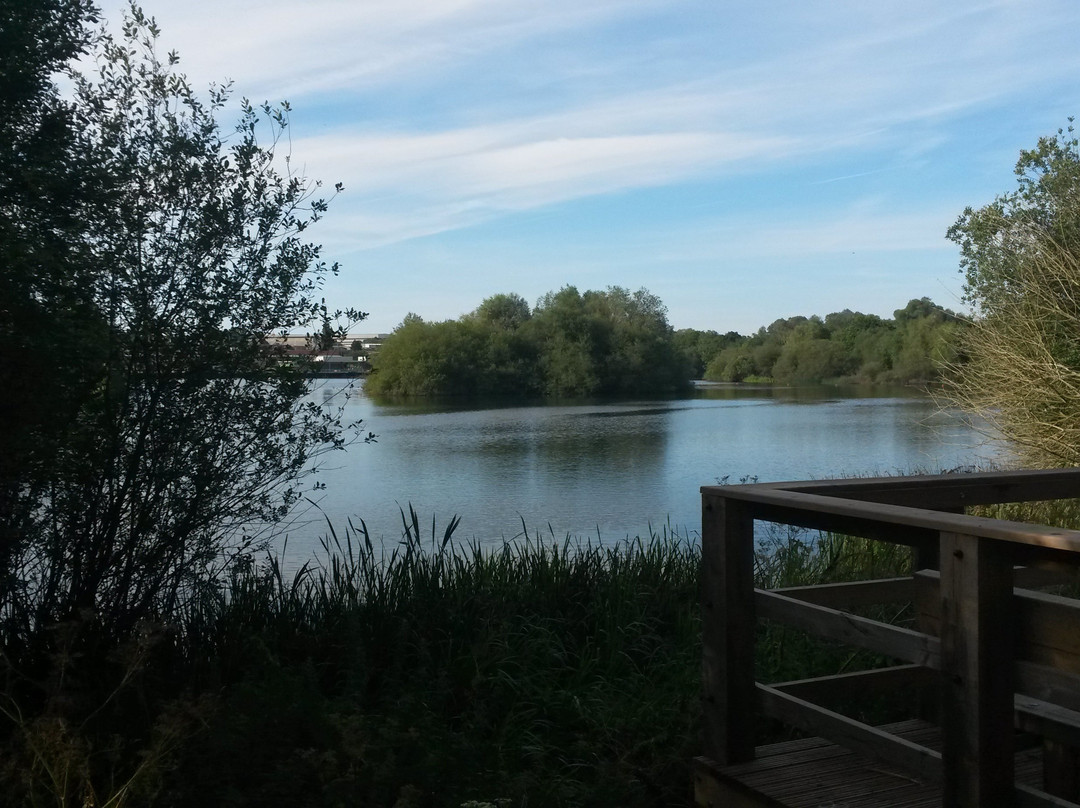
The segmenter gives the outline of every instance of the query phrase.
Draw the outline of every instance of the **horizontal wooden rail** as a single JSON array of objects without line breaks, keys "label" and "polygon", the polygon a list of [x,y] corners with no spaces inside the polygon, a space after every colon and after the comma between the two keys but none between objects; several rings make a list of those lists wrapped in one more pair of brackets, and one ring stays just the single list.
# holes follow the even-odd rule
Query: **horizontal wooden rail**
[{"label": "horizontal wooden rail", "polygon": [[908,575],[907,577],[782,588],[770,590],[774,593],[806,602],[838,609],[854,608],[888,603],[914,600],[919,590],[918,584]]},{"label": "horizontal wooden rail", "polygon": [[[929,669],[916,665],[905,665],[771,684],[766,687],[791,697],[794,701],[819,707],[820,703],[839,698],[865,697],[893,692],[908,686],[926,687],[933,682],[935,675]],[[1016,729],[1051,740],[1071,748],[1080,749],[1080,711],[1070,710],[1059,705],[1021,694],[1015,694],[1014,701]],[[791,714],[795,708],[788,706],[786,714]]]},{"label": "horizontal wooden rail", "polygon": [[1013,667],[1014,685],[1017,692],[1061,705],[1069,709],[1080,711],[1080,675],[1064,671],[1048,666],[1017,659]]},{"label": "horizontal wooden rail", "polygon": [[773,687],[758,684],[757,689],[763,712],[768,715],[807,732],[849,747],[865,751],[874,757],[896,764],[914,775],[933,780],[942,779],[942,758],[940,753],[781,691]]},{"label": "horizontal wooden rail", "polygon": [[996,472],[867,478],[846,480],[798,481],[758,484],[780,490],[931,509],[944,509],[978,505],[1080,498],[1080,469],[1060,470],[1026,470],[1011,472]]},{"label": "horizontal wooden rail", "polygon": [[1078,808],[1078,803],[1056,797],[1023,784],[1017,784],[1014,786],[1016,793],[1016,805],[1020,808]]},{"label": "horizontal wooden rail", "polygon": [[739,487],[707,486],[701,489],[704,498],[717,497],[737,500],[748,505],[754,518],[803,526],[806,521],[834,522],[857,528],[853,533],[903,544],[916,544],[926,540],[926,531],[936,534],[943,532],[970,535],[1048,550],[1060,550],[1071,554],[1080,553],[1080,532],[1040,525],[938,511],[930,509],[848,499],[752,485]]},{"label": "horizontal wooden rail", "polygon": [[1080,750],[1080,712],[1072,710],[1018,693],[1014,698],[1017,729],[1037,735]]},{"label": "horizontal wooden rail", "polygon": [[1015,654],[1022,659],[1053,666],[1057,669],[1080,675],[1080,601],[1035,591],[1015,590],[1015,626],[1018,646]]},{"label": "horizontal wooden rail", "polygon": [[905,628],[889,625],[831,608],[807,603],[765,590],[755,589],[756,610],[760,617],[774,620],[803,629],[820,637],[862,648],[911,663],[934,669],[940,668],[941,648],[940,641],[935,637]]},{"label": "horizontal wooden rail", "polygon": [[[1040,587],[1080,581],[1080,531],[971,515],[971,506],[1080,497],[1080,469],[1070,469],[702,487],[704,693],[706,754],[720,766],[749,765],[754,757],[754,716],[757,710],[807,732],[895,764],[922,779],[941,778],[943,805],[977,808],[1027,806],[1080,808],[1080,601],[1036,590]],[[918,572],[910,577],[765,590],[753,589],[754,526],[762,520],[911,546]],[[769,685],[753,682],[754,627],[759,619],[783,622],[825,639],[875,652],[906,664]],[[833,711],[861,697],[893,693],[909,687],[913,713],[941,727],[942,753]],[[1042,743],[1042,787],[1013,782],[1014,743],[1017,738]],[[850,613],[882,603],[913,603],[917,631]],[[1029,757],[1016,776],[1032,776]],[[933,744],[924,729],[919,741]]]},{"label": "horizontal wooden rail", "polygon": [[[882,604],[912,601],[924,593],[924,583],[909,576],[894,578],[777,588],[769,591],[806,602],[838,609],[849,609]],[[1014,585],[1018,588],[1027,588],[1075,583],[1077,579],[1076,570],[1062,569],[1060,564],[1046,567],[1017,567],[1014,571]],[[937,574],[932,570],[927,570],[925,574],[933,578],[936,586]]]},{"label": "horizontal wooden rail", "polygon": [[[1014,588],[1011,606],[1015,633],[1013,653],[1017,659],[1041,664],[1068,673],[1080,675],[1080,601],[1073,599],[1022,588]],[[939,632],[940,600],[930,597],[921,597],[919,601],[919,623],[934,635]],[[936,588],[941,577],[936,571],[922,570],[915,574],[916,581],[927,587]]]},{"label": "horizontal wooden rail", "polygon": [[907,687],[929,688],[937,683],[937,674],[931,669],[916,664],[907,664],[769,684],[772,688],[804,700],[817,703],[827,702],[839,699],[862,698],[893,693]]}]

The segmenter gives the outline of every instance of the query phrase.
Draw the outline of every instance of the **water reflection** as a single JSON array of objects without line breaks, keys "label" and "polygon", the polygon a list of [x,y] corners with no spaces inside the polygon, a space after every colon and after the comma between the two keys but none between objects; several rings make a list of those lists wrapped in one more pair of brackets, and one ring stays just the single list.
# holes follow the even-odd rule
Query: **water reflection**
[{"label": "water reflection", "polygon": [[[359,387],[348,393],[343,416],[348,421],[360,419],[379,436],[378,444],[358,445],[334,457],[336,467],[323,472],[319,505],[338,526],[349,516],[365,518],[374,538],[394,542],[400,537],[399,507],[411,502],[429,523],[433,513],[440,526],[456,514],[463,517],[459,535],[490,543],[513,538],[523,526],[560,538],[566,534],[612,540],[636,535],[669,520],[690,533],[700,528],[699,486],[752,475],[763,481],[919,470],[934,471],[983,462],[1001,452],[955,412],[943,412],[929,399],[907,390],[842,391],[835,388],[771,388],[707,386],[679,399],[620,402],[584,401],[551,405],[415,401],[390,405],[366,398]],[[289,545],[301,554],[325,528],[325,522],[294,531]],[[334,395],[333,380],[317,395]]]}]

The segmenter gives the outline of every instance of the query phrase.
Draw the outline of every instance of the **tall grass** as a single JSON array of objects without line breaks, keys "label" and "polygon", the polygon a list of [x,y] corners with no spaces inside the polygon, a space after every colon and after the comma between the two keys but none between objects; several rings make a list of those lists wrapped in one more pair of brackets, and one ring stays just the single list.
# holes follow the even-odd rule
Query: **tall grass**
[{"label": "tall grass", "polygon": [[973,509],[973,513],[982,516],[1013,521],[1034,523],[1074,530],[1080,529],[1080,499],[1063,499],[1038,502],[1012,503],[984,506]]},{"label": "tall grass", "polygon": [[[530,534],[494,549],[456,541],[454,520],[442,530],[423,528],[412,508],[402,514],[402,542],[384,551],[373,542],[363,521],[326,534],[319,557],[287,576],[277,558],[236,565],[222,586],[200,590],[151,632],[143,657],[100,674],[94,721],[68,728],[82,743],[66,793],[68,805],[122,782],[126,792],[112,804],[206,805],[283,805],[460,806],[469,802],[508,806],[672,806],[690,802],[690,758],[699,753],[700,691],[699,542],[668,529],[608,546]],[[893,574],[908,562],[886,546],[849,538],[780,533],[758,550],[757,584],[772,587]],[[849,664],[843,652],[820,648],[766,623],[759,633],[760,678],[793,678]],[[12,772],[50,757],[21,743],[15,732],[4,738],[13,763],[0,776],[6,794],[26,795],[28,786]],[[123,682],[120,697],[103,696],[108,677]],[[63,789],[37,788],[40,797]]]},{"label": "tall grass", "polygon": [[698,548],[695,542],[667,531],[605,547],[538,535],[493,549],[454,541],[453,525],[422,540],[418,518],[403,513],[403,541],[386,554],[374,546],[363,522],[327,536],[319,558],[287,578],[276,560],[236,572],[226,589],[202,600],[185,615],[183,629],[190,673],[199,691],[222,688],[201,743],[181,759],[166,783],[174,805],[201,804],[209,791],[243,794],[247,805],[285,796],[302,804],[449,805],[501,799],[515,805],[683,805],[688,801],[691,756],[696,755],[699,688]]}]

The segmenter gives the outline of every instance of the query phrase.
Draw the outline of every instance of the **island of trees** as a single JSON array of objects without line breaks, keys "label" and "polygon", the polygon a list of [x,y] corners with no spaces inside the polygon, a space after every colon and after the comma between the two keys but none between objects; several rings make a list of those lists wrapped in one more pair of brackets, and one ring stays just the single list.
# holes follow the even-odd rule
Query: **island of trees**
[{"label": "island of trees", "polygon": [[543,296],[532,310],[519,294],[496,294],[457,320],[429,322],[409,313],[375,356],[369,392],[391,396],[578,396],[663,394],[684,388],[694,379],[728,382],[771,382],[794,384],[831,382],[904,384],[936,381],[943,367],[957,360],[957,337],[965,322],[950,310],[939,307],[928,298],[912,300],[891,319],[845,310],[824,316],[798,316],[778,320],[750,335],[690,329],[675,331],[668,325],[664,303],[644,288],[632,293],[619,286],[581,293],[572,285]]},{"label": "island of trees", "polygon": [[368,383],[369,390],[380,395],[447,395],[578,396],[667,393],[688,386],[692,373],[683,353],[678,350],[661,300],[643,288],[634,292],[615,286],[582,294],[572,285],[543,296],[533,309],[518,294],[497,294],[483,301],[476,310],[456,320],[428,323],[415,314],[409,314],[382,346],[374,361],[375,370]]}]

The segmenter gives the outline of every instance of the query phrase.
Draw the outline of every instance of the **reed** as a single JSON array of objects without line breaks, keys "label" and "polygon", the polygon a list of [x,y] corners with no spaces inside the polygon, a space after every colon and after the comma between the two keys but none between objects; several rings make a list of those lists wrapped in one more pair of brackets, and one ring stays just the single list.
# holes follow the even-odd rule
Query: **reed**
[{"label": "reed", "polygon": [[[313,805],[460,806],[468,803],[498,805],[686,805],[690,800],[690,759],[699,752],[700,631],[699,598],[700,543],[669,526],[612,545],[526,531],[497,548],[456,539],[457,523],[423,526],[412,507],[402,513],[402,541],[383,551],[361,521],[328,531],[317,557],[288,576],[277,557],[237,564],[220,585],[193,591],[125,686],[125,695],[102,706],[94,724],[86,724],[84,780],[100,794],[109,790],[95,781],[95,753],[105,738],[124,732],[170,741],[127,745],[128,763],[113,761],[109,780],[137,770],[143,799],[171,806],[203,805],[210,794],[234,805]],[[759,585],[776,586],[876,575],[907,563],[875,545],[846,537],[782,534],[761,545],[757,569]],[[845,663],[845,657],[817,650],[766,624],[759,635],[765,678]],[[15,777],[0,777],[9,794],[19,795]],[[138,758],[138,748],[153,749],[153,758]],[[25,748],[11,760],[28,762]]]}]

